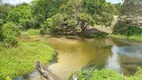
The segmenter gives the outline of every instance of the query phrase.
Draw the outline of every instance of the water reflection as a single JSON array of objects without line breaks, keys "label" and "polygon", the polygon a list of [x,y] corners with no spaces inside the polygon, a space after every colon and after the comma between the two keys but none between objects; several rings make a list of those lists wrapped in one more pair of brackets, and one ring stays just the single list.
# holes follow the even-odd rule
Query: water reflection
[{"label": "water reflection", "polygon": [[123,55],[121,56],[126,56],[134,58],[138,58],[141,59],[142,57],[142,46],[123,46],[121,47],[116,47],[120,50],[118,50],[118,54]]},{"label": "water reflection", "polygon": [[124,45],[126,46],[124,46],[120,45],[122,46],[118,46],[114,45],[111,49],[112,53],[112,56],[109,57],[106,64],[106,67],[110,69],[115,70],[120,73],[124,72],[122,73],[125,75],[130,75],[134,74],[137,70],[137,67],[142,67],[142,47],[139,43],[138,45],[133,43],[134,44],[130,43],[129,42],[129,46]]},{"label": "water reflection", "polygon": [[121,67],[119,61],[118,54],[119,48],[117,46],[113,46],[111,49],[112,53],[112,56],[109,57],[107,61],[106,68],[110,69],[115,70],[120,73],[122,72]]}]

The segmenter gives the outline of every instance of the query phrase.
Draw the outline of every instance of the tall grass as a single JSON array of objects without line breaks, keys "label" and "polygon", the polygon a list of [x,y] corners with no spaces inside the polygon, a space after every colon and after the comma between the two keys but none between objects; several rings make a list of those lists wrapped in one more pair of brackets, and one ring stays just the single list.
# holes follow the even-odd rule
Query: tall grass
[{"label": "tall grass", "polygon": [[110,34],[106,37],[109,37],[121,39],[125,39],[129,40],[142,42],[142,34],[138,35],[130,35],[132,36],[120,35]]},{"label": "tall grass", "polygon": [[40,30],[38,29],[30,29],[26,31],[21,31],[22,35],[39,35],[40,34]]},{"label": "tall grass", "polygon": [[33,70],[34,70],[34,64],[35,60],[39,60],[43,63],[41,64],[47,64],[50,60],[54,60],[53,59],[56,54],[54,51],[54,49],[45,44],[41,42],[27,42],[19,41],[19,44],[17,48],[8,48],[0,47],[0,80],[4,80],[7,76],[10,76],[12,78],[25,74]]}]

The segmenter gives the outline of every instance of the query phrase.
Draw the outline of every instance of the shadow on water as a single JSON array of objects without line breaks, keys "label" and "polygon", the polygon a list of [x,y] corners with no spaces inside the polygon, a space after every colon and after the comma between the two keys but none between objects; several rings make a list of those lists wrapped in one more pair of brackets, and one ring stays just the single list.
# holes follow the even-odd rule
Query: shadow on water
[{"label": "shadow on water", "polygon": [[[49,71],[50,70],[57,76],[62,80],[68,80],[70,74],[79,70],[90,69],[94,69],[92,68],[99,69],[107,68],[111,69],[128,76],[135,73],[137,71],[137,67],[142,67],[142,43],[133,42],[129,42],[125,40],[120,40],[107,38],[103,39],[69,39],[62,37],[57,38],[53,37],[49,37],[48,40],[49,45],[55,49],[58,53],[58,57],[57,62],[55,62],[49,66],[48,67]],[[36,76],[32,76],[33,78],[29,80],[43,80],[45,79],[41,79],[41,77],[38,72],[37,73],[36,71],[29,75],[36,75]],[[27,80],[25,79],[14,79],[17,80]],[[38,74],[40,76],[37,76]],[[22,77],[24,77],[23,75]],[[35,77],[37,78],[34,78]]]}]

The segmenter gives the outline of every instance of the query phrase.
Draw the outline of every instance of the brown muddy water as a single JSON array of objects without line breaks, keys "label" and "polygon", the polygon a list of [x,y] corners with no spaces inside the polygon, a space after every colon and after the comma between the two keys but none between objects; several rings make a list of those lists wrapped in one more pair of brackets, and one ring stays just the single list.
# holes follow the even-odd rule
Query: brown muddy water
[{"label": "brown muddy water", "polygon": [[[99,39],[76,39],[58,38],[52,38],[54,37],[48,39],[48,41],[49,45],[55,49],[58,53],[57,60],[57,62],[49,66],[48,69],[50,70],[57,76],[62,80],[68,80],[69,77],[71,73],[81,70],[86,69],[94,68],[99,69],[108,68],[114,70],[115,70],[119,73],[121,73],[127,76],[134,74],[137,70],[137,67],[142,67],[142,43],[126,41],[127,40],[109,39],[111,38]],[[13,80],[44,80],[40,78],[42,77],[40,76],[39,76],[38,72],[34,71],[33,73],[16,78]]]}]

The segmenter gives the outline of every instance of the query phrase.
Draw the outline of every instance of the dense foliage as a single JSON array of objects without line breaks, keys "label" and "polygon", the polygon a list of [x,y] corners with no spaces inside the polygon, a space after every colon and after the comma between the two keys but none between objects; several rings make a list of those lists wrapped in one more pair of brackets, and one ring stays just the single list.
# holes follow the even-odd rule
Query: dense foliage
[{"label": "dense foliage", "polygon": [[127,77],[122,75],[122,74],[117,73],[116,71],[107,69],[102,69],[104,70],[96,70],[92,72],[86,71],[79,71],[73,74],[72,75],[70,78],[70,80],[72,80],[72,78],[75,74],[78,78],[78,80],[140,80],[142,78],[142,74],[141,76],[142,72],[141,68],[135,75]]},{"label": "dense foliage", "polygon": [[114,32],[112,33],[116,34],[130,36],[137,35],[141,35],[142,33],[142,28],[138,27],[139,26],[134,26],[122,24],[118,23],[120,24],[116,24],[114,28]]},{"label": "dense foliage", "polygon": [[33,15],[35,15],[31,18],[34,18],[31,20],[35,20],[36,23],[33,24],[37,27],[40,27],[41,23],[43,23],[46,19],[51,17],[57,13],[62,2],[66,0],[34,0],[32,3],[31,7],[33,11]]},{"label": "dense foliage", "polygon": [[9,12],[13,7],[13,6],[6,4],[2,4],[4,5],[0,5],[0,26],[1,26],[6,22],[6,18]]},{"label": "dense foliage", "polygon": [[1,32],[2,27],[0,25],[0,40],[1,42],[3,38],[2,35],[2,30]]},{"label": "dense foliage", "polygon": [[117,4],[113,4],[115,8],[114,9],[114,13],[115,15],[119,15],[120,13],[120,12],[122,5],[121,3],[115,3]]},{"label": "dense foliage", "polygon": [[24,4],[19,6],[18,6],[14,8],[9,12],[7,17],[7,21],[10,21],[16,24],[17,25],[21,26],[26,28],[30,26],[28,24],[29,22],[32,17],[32,11],[30,5],[26,4]]},{"label": "dense foliage", "polygon": [[[113,16],[116,9],[112,4],[107,2],[104,0],[93,0],[95,1],[89,0],[33,0],[32,3],[33,4],[28,4],[24,3],[14,7],[9,13],[9,10],[12,9],[8,7],[10,6],[0,6],[0,8],[2,12],[0,16],[3,18],[1,20],[0,18],[0,23],[3,24],[3,22],[10,21],[17,25],[21,30],[32,28],[41,28],[41,34],[52,33],[56,32],[63,33],[69,33],[84,32],[84,31],[88,26],[92,26],[95,24],[110,26],[113,19]],[[49,25],[47,23],[53,23]]]},{"label": "dense foliage", "polygon": [[6,18],[9,12],[9,11],[14,7],[8,4],[1,4],[0,7],[0,41],[4,40],[3,39],[2,32],[2,25],[6,23]]},{"label": "dense foliage", "polygon": [[20,32],[17,26],[12,23],[9,22],[5,24],[2,26],[1,33],[1,38],[2,36],[1,40],[4,42],[4,46],[9,47],[16,45],[17,45],[17,41],[16,37],[20,35]]},{"label": "dense foliage", "polygon": [[[84,32],[87,27],[89,26],[93,26],[95,24],[103,25],[108,26],[110,26],[113,19],[113,9],[115,8],[112,4],[108,3],[104,0],[93,0],[95,1],[89,0],[67,0],[65,1],[63,0],[59,6],[60,6],[58,11],[53,15],[49,17],[45,17],[47,18],[41,26],[42,27],[41,32],[43,34],[47,33],[48,32],[56,32],[71,33],[80,32]],[[46,5],[48,6],[47,3]]]}]

